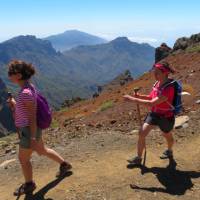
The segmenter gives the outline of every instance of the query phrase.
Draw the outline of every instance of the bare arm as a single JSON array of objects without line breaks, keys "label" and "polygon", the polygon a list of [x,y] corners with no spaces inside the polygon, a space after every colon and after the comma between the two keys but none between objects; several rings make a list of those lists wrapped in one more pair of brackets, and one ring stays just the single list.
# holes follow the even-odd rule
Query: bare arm
[{"label": "bare arm", "polygon": [[151,96],[150,98],[149,95],[136,94],[138,95],[134,95],[134,97],[145,100],[151,100]]},{"label": "bare arm", "polygon": [[124,97],[125,99],[133,101],[139,104],[149,106],[151,107],[161,103],[167,101],[167,97],[166,96],[162,96],[156,97],[153,99],[148,100],[135,97],[129,95],[125,95]]},{"label": "bare arm", "polygon": [[15,112],[16,102],[14,98],[12,97],[11,97],[7,99],[7,103],[12,112],[13,119],[15,119]]}]

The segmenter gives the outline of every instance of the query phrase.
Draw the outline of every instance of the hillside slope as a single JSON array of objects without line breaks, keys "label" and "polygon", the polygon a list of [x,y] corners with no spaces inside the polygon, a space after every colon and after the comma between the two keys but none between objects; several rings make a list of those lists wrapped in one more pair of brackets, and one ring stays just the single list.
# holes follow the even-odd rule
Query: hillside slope
[{"label": "hillside slope", "polygon": [[[136,108],[134,104],[130,102],[123,102],[123,95],[132,93],[134,87],[142,87],[141,92],[148,94],[154,82],[153,77],[150,73],[146,73],[146,74],[122,87],[118,87],[110,91],[102,92],[100,96],[96,98],[87,100],[87,101],[76,104],[65,111],[59,113],[59,112],[55,115],[58,120],[63,123],[69,119],[74,118],[74,122],[77,118],[81,118],[81,122],[77,123],[95,123],[93,124],[100,123],[105,124],[105,128],[108,125],[113,125],[115,128],[119,122],[120,125],[124,120],[128,120],[135,119],[137,122],[136,115]],[[186,53],[184,52],[179,54],[174,55],[170,55],[167,59],[170,64],[174,67],[177,72],[172,77],[182,81],[184,89],[192,94],[190,97],[184,97],[183,101],[185,105],[185,109],[189,111],[194,110],[199,105],[195,103],[200,97],[199,79],[200,75],[200,55],[198,52],[190,53]],[[107,102],[112,102],[109,104],[112,104],[109,109],[104,110],[106,111],[101,111],[101,107]],[[144,108],[142,111],[143,116],[148,110]],[[117,123],[110,124],[113,119]]]}]

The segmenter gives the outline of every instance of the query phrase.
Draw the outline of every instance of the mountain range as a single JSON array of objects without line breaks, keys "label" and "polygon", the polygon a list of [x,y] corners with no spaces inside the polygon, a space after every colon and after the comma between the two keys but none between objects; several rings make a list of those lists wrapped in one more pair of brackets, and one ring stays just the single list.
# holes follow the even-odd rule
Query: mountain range
[{"label": "mountain range", "polygon": [[[51,105],[56,109],[67,99],[74,97],[89,98],[96,92],[99,85],[104,85],[128,69],[134,77],[137,77],[150,69],[154,60],[154,48],[147,44],[140,44],[129,41],[126,37],[121,37],[104,44],[100,44],[74,47],[73,49],[67,51],[61,52],[54,49],[50,41],[37,38],[34,36],[28,35],[26,36],[18,36],[4,42],[0,43],[0,71],[2,83],[5,87],[0,88],[1,93],[9,90],[16,96],[18,91],[17,87],[10,82],[7,77],[7,64],[14,59],[20,59],[33,64],[36,68],[36,74],[33,78],[33,82],[36,86],[48,100]],[[10,122],[5,126],[13,127]],[[5,103],[4,103],[2,108],[7,110]],[[5,120],[12,118],[8,115]],[[6,97],[4,93],[4,98],[3,102],[5,102]],[[3,116],[5,116],[5,110]]]},{"label": "mountain range", "polygon": [[18,36],[2,43],[0,43],[0,67],[1,77],[5,84],[13,91],[17,90],[10,82],[7,77],[7,71],[6,66],[11,59],[20,59],[32,63],[36,67],[37,73],[33,80],[36,85],[48,98],[51,104],[57,107],[62,103],[64,99],[79,96],[85,98],[89,97],[92,93],[96,91],[96,85],[103,84],[112,80],[117,76],[126,70],[130,70],[134,78],[135,77],[150,69],[153,63],[154,57],[154,48],[147,44],[140,44],[129,41],[128,39],[124,37],[116,39],[108,43],[90,46],[80,46],[61,53],[55,50],[50,42],[46,40],[39,39],[34,36]]},{"label": "mountain range", "polygon": [[86,76],[85,75],[91,79],[97,80],[103,83],[108,82],[115,78],[117,76],[122,73],[126,70],[130,70],[133,76],[136,77],[141,74],[150,69],[153,63],[154,59],[154,48],[147,44],[140,44],[132,42],[125,37],[120,37],[108,43],[99,45],[87,46],[80,46],[69,51],[63,52],[64,56],[69,60],[75,59],[79,64],[76,66],[80,68],[77,70],[82,72],[82,76]]},{"label": "mountain range", "polygon": [[68,30],[63,33],[49,36],[45,38],[42,39],[47,40],[51,42],[53,47],[58,51],[63,51],[68,50],[75,47],[82,45],[93,45],[105,43],[108,41],[104,39],[87,33],[76,30]]}]

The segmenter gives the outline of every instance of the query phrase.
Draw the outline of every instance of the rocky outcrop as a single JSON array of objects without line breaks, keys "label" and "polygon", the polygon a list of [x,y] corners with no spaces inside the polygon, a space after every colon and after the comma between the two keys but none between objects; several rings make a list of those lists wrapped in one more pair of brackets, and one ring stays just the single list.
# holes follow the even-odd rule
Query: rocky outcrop
[{"label": "rocky outcrop", "polygon": [[171,52],[172,49],[168,46],[167,45],[166,43],[162,43],[159,48],[158,46],[155,51],[155,63],[156,63],[168,56]]},{"label": "rocky outcrop", "polygon": [[200,32],[199,34],[195,34],[188,38],[189,37],[184,37],[177,39],[174,45],[173,50],[174,51],[180,50],[184,50],[189,47],[192,47],[200,45]]}]

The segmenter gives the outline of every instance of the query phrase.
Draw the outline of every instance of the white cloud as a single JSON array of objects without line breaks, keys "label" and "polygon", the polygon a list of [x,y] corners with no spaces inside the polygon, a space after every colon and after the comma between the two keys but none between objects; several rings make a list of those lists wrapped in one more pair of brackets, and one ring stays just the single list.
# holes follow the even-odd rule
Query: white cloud
[{"label": "white cloud", "polygon": [[158,40],[154,38],[143,37],[139,37],[131,36],[132,37],[128,37],[128,39],[134,42],[143,43],[154,43],[158,42]]}]

